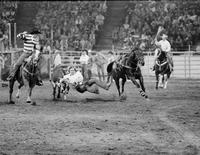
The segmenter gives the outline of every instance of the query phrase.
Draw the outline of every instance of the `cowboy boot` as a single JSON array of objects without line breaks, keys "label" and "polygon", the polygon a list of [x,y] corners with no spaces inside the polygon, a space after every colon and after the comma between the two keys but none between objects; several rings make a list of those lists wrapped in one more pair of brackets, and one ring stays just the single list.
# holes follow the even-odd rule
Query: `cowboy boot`
[{"label": "cowboy boot", "polygon": [[170,72],[174,71],[173,70],[172,64],[168,65],[170,66]]}]

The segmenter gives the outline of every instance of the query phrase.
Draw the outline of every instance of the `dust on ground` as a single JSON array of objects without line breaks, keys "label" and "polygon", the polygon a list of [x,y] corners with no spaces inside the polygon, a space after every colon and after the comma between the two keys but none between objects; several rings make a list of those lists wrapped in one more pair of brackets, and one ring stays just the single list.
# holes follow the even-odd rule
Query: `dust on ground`
[{"label": "dust on ground", "polygon": [[[151,99],[148,101],[142,98],[134,85],[130,82],[126,82],[125,89],[127,99],[121,102],[118,97],[117,90],[114,83],[109,91],[100,90],[100,95],[87,93],[81,94],[73,90],[71,90],[66,101],[62,99],[55,101],[52,100],[52,89],[48,80],[43,87],[36,87],[33,91],[33,100],[37,103],[36,107],[26,103],[26,88],[22,88],[22,94],[18,100],[14,97],[16,105],[7,105],[8,92],[8,88],[0,87],[0,154],[56,154],[83,154],[87,155],[92,154],[143,154],[147,155],[166,154],[199,154],[200,144],[200,98],[199,94],[200,86],[200,81],[196,80],[190,80],[170,79],[167,89],[163,89],[155,90],[155,83],[149,78],[145,83],[147,93]],[[13,95],[15,97],[16,90]]]}]

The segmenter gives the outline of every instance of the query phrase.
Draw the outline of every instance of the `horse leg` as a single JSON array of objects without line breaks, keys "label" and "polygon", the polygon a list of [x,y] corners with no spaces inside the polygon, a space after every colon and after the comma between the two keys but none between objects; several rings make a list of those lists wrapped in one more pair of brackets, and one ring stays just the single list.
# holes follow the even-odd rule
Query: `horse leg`
[{"label": "horse leg", "polygon": [[68,95],[70,88],[68,84],[66,87],[66,89],[64,93],[64,100],[68,99],[67,98],[67,93]]},{"label": "horse leg", "polygon": [[31,99],[32,91],[32,87],[29,86],[28,92],[28,96],[26,102],[27,103],[31,103]]},{"label": "horse leg", "polygon": [[23,85],[24,85],[21,81],[19,85],[18,84],[18,89],[16,94],[16,98],[19,98],[20,96],[20,90]]},{"label": "horse leg", "polygon": [[156,74],[156,89],[158,89],[159,76],[159,74],[158,73],[154,73]]},{"label": "horse leg", "polygon": [[59,86],[57,86],[58,91],[57,98],[60,98],[61,87]]},{"label": "horse leg", "polygon": [[10,80],[9,83],[9,104],[15,104],[15,103],[12,99],[13,88],[14,86],[15,80]]},{"label": "horse leg", "polygon": [[55,98],[56,94],[56,85],[53,81],[52,83],[53,91],[53,100],[56,100],[56,96]]},{"label": "horse leg", "polygon": [[141,88],[139,84],[134,77],[130,77],[130,78],[134,85],[136,85],[136,86],[139,90],[141,96],[147,98],[149,97],[146,95],[146,94]]},{"label": "horse leg", "polygon": [[119,82],[119,78],[116,78],[115,80],[114,78],[118,91],[120,97],[121,95]]},{"label": "horse leg", "polygon": [[161,88],[163,88],[163,77],[165,76],[160,74],[159,78],[159,82],[158,86]]},{"label": "horse leg", "polygon": [[142,75],[139,79],[139,82],[142,90],[145,92],[144,81],[143,77]]},{"label": "horse leg", "polygon": [[167,88],[168,80],[170,77],[170,73],[168,73],[165,81],[164,88],[165,90]]},{"label": "horse leg", "polygon": [[53,89],[53,100],[56,100],[56,86],[54,86]]},{"label": "horse leg", "polygon": [[123,77],[122,80],[122,95],[124,92],[124,86],[126,81],[126,77]]}]

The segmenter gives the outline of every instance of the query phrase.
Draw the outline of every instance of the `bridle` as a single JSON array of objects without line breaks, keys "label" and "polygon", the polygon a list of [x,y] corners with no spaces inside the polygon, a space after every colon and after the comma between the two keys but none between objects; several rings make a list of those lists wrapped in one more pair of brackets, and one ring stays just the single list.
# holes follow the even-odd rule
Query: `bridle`
[{"label": "bridle", "polygon": [[[23,71],[24,71],[28,74],[32,76],[34,76],[36,74],[36,70],[38,63],[39,59],[35,60],[32,56],[31,58],[32,59],[23,66]],[[31,69],[30,70],[26,67],[30,66]]]}]

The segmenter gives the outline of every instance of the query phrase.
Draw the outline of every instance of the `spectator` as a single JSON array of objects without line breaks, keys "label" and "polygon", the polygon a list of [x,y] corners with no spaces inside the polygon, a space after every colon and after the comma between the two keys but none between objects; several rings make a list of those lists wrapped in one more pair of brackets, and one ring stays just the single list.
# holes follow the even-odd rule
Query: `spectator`
[{"label": "spectator", "polygon": [[81,65],[81,69],[82,73],[84,79],[88,79],[88,73],[87,68],[89,57],[88,55],[88,51],[87,50],[83,50],[80,58],[79,61]]},{"label": "spectator", "polygon": [[104,19],[105,19],[103,15],[99,13],[96,17],[96,21],[94,21],[98,24],[96,25],[103,25],[104,23]]},{"label": "spectator", "polygon": [[0,31],[0,51],[3,52],[4,52],[4,39],[5,39],[3,34],[1,30]]},{"label": "spectator", "polygon": [[87,66],[88,78],[89,79],[91,79],[92,75],[92,69],[94,61],[93,59],[92,52],[91,50],[88,50],[88,55],[89,57]]},{"label": "spectator", "polygon": [[60,52],[59,50],[55,50],[54,63],[53,62],[54,66],[53,65],[54,68],[60,66],[62,64]]},{"label": "spectator", "polygon": [[107,60],[105,56],[99,52],[97,52],[96,57],[95,55],[94,61],[97,67],[97,71],[98,75],[100,81],[102,81],[103,78],[103,81],[105,81],[104,66],[106,64]]}]

